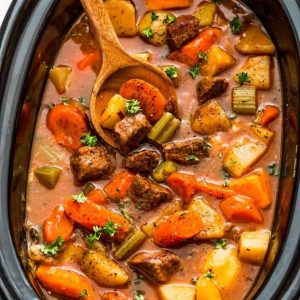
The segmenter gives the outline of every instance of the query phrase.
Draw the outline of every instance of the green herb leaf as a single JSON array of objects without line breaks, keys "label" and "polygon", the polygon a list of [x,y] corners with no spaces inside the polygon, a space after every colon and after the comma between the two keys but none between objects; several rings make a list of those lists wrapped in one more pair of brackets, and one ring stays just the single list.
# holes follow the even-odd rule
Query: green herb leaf
[{"label": "green herb leaf", "polygon": [[64,243],[64,240],[60,235],[56,240],[51,243],[47,245],[45,244],[42,250],[43,253],[48,256],[54,256],[58,254],[58,253],[61,249]]},{"label": "green herb leaf", "polygon": [[216,249],[226,249],[227,245],[226,240],[224,239],[218,239],[220,240],[215,240],[214,239],[213,244],[215,248]]},{"label": "green herb leaf", "polygon": [[126,111],[126,113],[130,115],[134,115],[142,111],[140,104],[141,103],[137,100],[134,99],[126,101],[125,107]]},{"label": "green herb leaf", "polygon": [[190,155],[186,157],[186,159],[187,161],[198,162],[200,161],[198,157],[194,155]]},{"label": "green herb leaf", "polygon": [[66,97],[61,97],[60,99],[63,104],[66,105],[70,103],[70,98]]},{"label": "green herb leaf", "polygon": [[119,207],[119,209],[121,213],[127,221],[132,222],[133,222],[133,218],[130,216],[125,208],[125,205],[124,201],[122,202],[120,202]]},{"label": "green herb leaf", "polygon": [[90,134],[92,133],[84,133],[81,138],[81,142],[83,145],[92,146],[96,146],[98,141],[98,140],[97,136],[93,135]]},{"label": "green herb leaf", "polygon": [[114,236],[118,230],[118,227],[119,229],[120,225],[118,225],[111,221],[108,221],[104,226],[102,229],[102,232],[110,236],[110,237],[114,237]]},{"label": "green herb leaf", "polygon": [[205,52],[204,51],[200,51],[198,54],[198,56],[201,60],[206,61],[208,60],[208,54]]},{"label": "green herb leaf", "polygon": [[53,109],[55,107],[55,103],[52,102],[47,105],[47,106],[49,110]]},{"label": "green herb leaf", "polygon": [[134,297],[133,300],[145,300],[145,296],[143,295],[142,291],[135,291]]},{"label": "green herb leaf", "polygon": [[152,22],[158,20],[159,17],[156,12],[152,12],[151,17]]},{"label": "green herb leaf", "polygon": [[172,66],[168,67],[165,71],[166,75],[170,78],[177,78],[178,76],[178,68],[175,66]]},{"label": "green herb leaf", "polygon": [[249,73],[243,72],[238,73],[236,74],[238,78],[240,85],[243,85],[245,83],[249,83],[251,78],[250,77],[248,74]]},{"label": "green herb leaf", "polygon": [[228,181],[227,180],[228,178],[229,180],[230,176],[228,172],[227,172],[223,169],[222,169],[224,181],[223,185],[224,187],[228,187],[229,185]]},{"label": "green herb leaf", "polygon": [[272,176],[276,176],[276,177],[280,176],[280,170],[278,166],[277,167],[276,163],[272,163],[268,165],[268,173]]},{"label": "green herb leaf", "polygon": [[193,277],[191,280],[192,285],[193,284],[196,284],[199,278],[200,277]]},{"label": "green herb leaf", "polygon": [[176,17],[171,15],[167,15],[165,19],[163,20],[163,24],[169,24],[173,23],[176,19]]},{"label": "green herb leaf", "polygon": [[94,233],[90,234],[87,237],[86,235],[86,239],[88,243],[90,248],[92,248],[95,241],[98,241],[100,239],[102,231],[102,228],[97,226],[94,226],[93,229]]},{"label": "green herb leaf", "polygon": [[86,103],[86,99],[83,97],[79,97],[78,100],[78,102],[84,105]]},{"label": "green herb leaf", "polygon": [[76,195],[72,195],[73,202],[74,201],[80,203],[85,203],[88,199],[84,194],[82,191],[81,193]]},{"label": "green herb leaf", "polygon": [[209,278],[210,279],[214,278],[214,275],[212,271],[210,270],[208,270],[204,275],[205,278]]},{"label": "green herb leaf", "polygon": [[193,79],[197,79],[196,78],[200,73],[200,68],[199,64],[195,64],[197,65],[193,65],[188,71],[188,72]]},{"label": "green herb leaf", "polygon": [[147,38],[152,38],[154,33],[153,32],[152,28],[150,27],[145,28],[142,32],[143,36],[145,36]]},{"label": "green herb leaf", "polygon": [[79,300],[82,300],[86,297],[88,297],[88,293],[86,289],[84,289],[80,292],[79,296]]},{"label": "green herb leaf", "polygon": [[237,16],[235,16],[230,22],[230,28],[233,34],[235,35],[239,34],[242,26],[240,18]]},{"label": "green herb leaf", "polygon": [[139,285],[144,279],[144,276],[140,274],[137,274],[137,275],[134,282],[135,285]]}]

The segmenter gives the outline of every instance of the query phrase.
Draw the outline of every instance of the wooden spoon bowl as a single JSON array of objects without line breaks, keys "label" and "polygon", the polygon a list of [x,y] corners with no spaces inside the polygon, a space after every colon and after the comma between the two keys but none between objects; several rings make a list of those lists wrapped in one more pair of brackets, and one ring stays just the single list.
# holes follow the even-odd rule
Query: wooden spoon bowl
[{"label": "wooden spoon bowl", "polygon": [[120,88],[123,83],[130,79],[141,79],[151,84],[160,90],[167,100],[167,110],[178,116],[178,110],[176,92],[173,84],[167,75],[159,69],[147,63],[144,63],[133,58],[122,49],[102,0],[81,0],[84,9],[89,18],[91,26],[95,36],[96,41],[101,51],[102,59],[102,65],[100,71],[94,85],[90,100],[90,108],[91,120],[94,128],[99,135],[103,140],[114,148],[118,148],[112,131],[102,128],[100,122],[101,116],[106,107],[109,100],[114,94],[118,94]]}]

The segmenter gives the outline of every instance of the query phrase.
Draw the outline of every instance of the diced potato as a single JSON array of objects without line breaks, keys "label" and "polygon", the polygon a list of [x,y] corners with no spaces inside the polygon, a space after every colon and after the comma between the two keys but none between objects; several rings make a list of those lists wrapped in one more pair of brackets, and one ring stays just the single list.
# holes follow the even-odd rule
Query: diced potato
[{"label": "diced potato", "polygon": [[[242,72],[248,73],[249,78],[250,76],[249,81],[245,82],[244,84],[255,86],[257,89],[262,90],[267,90],[271,88],[271,57],[269,56],[254,56],[248,58],[246,64],[236,73],[238,74]],[[239,82],[239,81],[237,74],[234,78],[235,82]]]},{"label": "diced potato", "polygon": [[[166,21],[168,17],[175,18],[175,17],[171,12],[163,11],[154,11],[152,12],[146,12],[142,18],[141,19],[138,25],[138,29],[139,33],[144,40],[156,46],[161,46],[167,43],[167,28],[168,22]],[[153,14],[155,14],[156,18],[157,19],[153,20]]]},{"label": "diced potato", "polygon": [[114,129],[115,124],[121,120],[121,116],[126,114],[126,109],[125,107],[126,103],[126,99],[121,96],[122,95],[116,94],[109,100],[108,104],[101,117],[100,122],[102,127],[105,128],[110,129]]},{"label": "diced potato", "polygon": [[269,230],[259,230],[251,232],[243,232],[241,236],[239,241],[238,256],[241,260],[251,263],[258,264],[262,262],[264,258],[268,248],[271,234]]},{"label": "diced potato", "polygon": [[177,67],[173,65],[169,65],[165,66],[159,66],[160,69],[165,72],[168,77],[170,78],[173,83],[175,87],[177,87],[179,86],[180,76],[178,67]]},{"label": "diced potato", "polygon": [[212,279],[207,278],[203,277],[201,277],[197,280],[196,287],[196,292],[197,300],[222,300],[222,297],[220,291]]},{"label": "diced potato", "polygon": [[147,7],[150,10],[164,9],[168,9],[185,8],[190,6],[193,4],[193,0],[145,0]]},{"label": "diced potato", "polygon": [[191,119],[191,127],[193,131],[202,135],[210,135],[215,133],[219,131],[226,131],[231,128],[232,125],[230,120],[221,106],[216,100],[212,100],[204,105],[198,108],[194,114]]},{"label": "diced potato", "polygon": [[49,77],[51,81],[54,85],[58,93],[62,94],[65,93],[66,89],[70,82],[70,78],[69,77],[72,71],[72,68],[66,65],[60,65],[53,68],[49,71]]},{"label": "diced potato", "polygon": [[233,89],[232,96],[232,110],[236,113],[242,115],[255,115],[257,108],[257,91],[256,87],[251,86],[245,87],[247,86],[241,86]]},{"label": "diced potato", "polygon": [[257,125],[251,125],[250,127],[251,131],[267,145],[270,145],[272,141],[274,136],[274,132],[269,129],[268,128]]},{"label": "diced potato", "polygon": [[161,300],[195,300],[196,295],[196,291],[195,287],[191,285],[181,284],[169,284],[167,285],[161,285],[159,288],[159,295]]},{"label": "diced potato", "polygon": [[267,145],[259,140],[254,140],[247,137],[243,137],[245,138],[241,138],[232,145],[224,158],[223,167],[231,176],[236,177],[240,177],[246,173],[265,153],[267,150]]},{"label": "diced potato", "polygon": [[193,238],[198,239],[207,239],[222,238],[224,235],[224,226],[225,222],[223,217],[207,204],[201,199],[197,198],[192,200],[192,201],[188,207],[189,210],[192,210],[197,212],[200,214],[202,222],[204,226],[204,228]]},{"label": "diced potato", "polygon": [[239,275],[241,270],[241,263],[237,256],[237,251],[235,247],[229,246],[225,249],[214,249],[207,255],[206,260],[203,267],[203,274],[209,271],[213,274],[213,278],[219,288],[224,289],[231,287],[234,281],[238,280]]},{"label": "diced potato", "polygon": [[72,242],[68,244],[68,245],[59,256],[59,261],[63,263],[65,263],[80,264],[83,253],[83,248],[81,245],[75,244]]},{"label": "diced potato", "polygon": [[108,12],[116,33],[119,36],[132,36],[136,35],[137,31],[136,26],[136,12],[135,7],[131,1],[127,0],[107,0],[103,3]]},{"label": "diced potato", "polygon": [[217,6],[215,3],[211,2],[204,2],[200,4],[199,5],[195,14],[194,13],[195,17],[199,19],[199,23],[200,27],[210,26],[213,24],[216,12]]},{"label": "diced potato", "polygon": [[252,25],[250,25],[245,32],[239,42],[236,46],[236,49],[241,53],[247,55],[270,55],[274,54],[276,50],[274,45],[270,39],[259,27]]},{"label": "diced potato", "polygon": [[150,63],[152,59],[152,54],[148,51],[145,52],[130,54],[132,57],[136,59],[146,63]]},{"label": "diced potato", "polygon": [[201,69],[201,74],[205,76],[214,76],[219,74],[235,65],[236,60],[235,59],[232,55],[220,48],[219,46],[213,45],[208,53],[208,58],[206,63],[204,63]]}]

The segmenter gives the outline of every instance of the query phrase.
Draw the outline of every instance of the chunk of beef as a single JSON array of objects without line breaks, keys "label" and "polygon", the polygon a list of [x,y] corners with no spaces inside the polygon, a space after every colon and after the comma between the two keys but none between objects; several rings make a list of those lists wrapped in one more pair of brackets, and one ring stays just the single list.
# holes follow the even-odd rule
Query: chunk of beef
[{"label": "chunk of beef", "polygon": [[169,251],[164,250],[162,251],[153,253],[143,252],[137,253],[129,262],[130,266],[135,269],[142,273],[155,283],[159,284],[168,282],[173,274],[179,270],[180,266],[180,258],[173,253]]},{"label": "chunk of beef", "polygon": [[148,121],[145,115],[141,113],[133,116],[127,116],[120,121],[116,123],[115,128],[114,128],[116,140],[122,153],[127,153],[134,149],[138,147],[141,141],[146,138],[147,135],[151,129],[151,125]]},{"label": "chunk of beef", "polygon": [[149,210],[158,206],[161,202],[168,201],[172,201],[172,195],[170,190],[138,174],[137,174],[134,179],[130,187],[128,192],[128,196],[135,204],[135,205],[144,210]]},{"label": "chunk of beef", "polygon": [[208,156],[208,146],[206,142],[202,139],[195,139],[190,141],[180,142],[172,142],[163,144],[162,147],[163,154],[166,160],[170,160],[183,165],[191,165],[199,163],[200,160]]},{"label": "chunk of beef", "polygon": [[180,48],[183,44],[191,40],[198,35],[200,27],[199,24],[199,20],[195,17],[191,15],[182,15],[177,18],[174,22],[168,25],[167,30],[167,41],[171,49],[175,50]]},{"label": "chunk of beef", "polygon": [[70,157],[70,163],[76,183],[83,183],[89,180],[98,179],[108,179],[112,174],[116,168],[116,161],[114,155],[108,152],[107,148],[100,146],[92,147],[88,146],[84,146],[75,151]]},{"label": "chunk of beef", "polygon": [[214,98],[219,96],[226,91],[227,87],[228,87],[228,83],[225,79],[221,78],[214,78],[204,77],[197,85],[197,96],[199,105],[201,105]]},{"label": "chunk of beef", "polygon": [[147,150],[143,150],[141,151],[132,153],[123,159],[122,163],[122,167],[133,171],[137,173],[144,173],[149,174],[158,164],[161,158],[159,153],[157,151]]}]

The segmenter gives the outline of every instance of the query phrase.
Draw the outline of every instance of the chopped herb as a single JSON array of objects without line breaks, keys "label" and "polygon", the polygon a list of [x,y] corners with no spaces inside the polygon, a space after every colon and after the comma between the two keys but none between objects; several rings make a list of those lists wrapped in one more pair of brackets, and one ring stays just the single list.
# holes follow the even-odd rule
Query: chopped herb
[{"label": "chopped herb", "polygon": [[204,51],[200,51],[198,54],[198,56],[201,60],[206,61],[208,60],[208,54],[205,52]]},{"label": "chopped herb", "polygon": [[134,282],[135,285],[139,285],[144,279],[144,276],[140,274],[137,274],[137,275]]},{"label": "chopped herb", "polygon": [[70,102],[70,98],[65,97],[61,97],[63,98],[60,98],[61,102],[65,105],[69,104]]},{"label": "chopped herb", "polygon": [[90,234],[87,236],[86,235],[86,239],[90,247],[91,248],[92,248],[95,241],[100,239],[102,231],[102,228],[97,226],[93,226],[93,229],[94,233]]},{"label": "chopped herb", "polygon": [[234,120],[237,116],[235,113],[231,112],[227,111],[229,112],[226,112],[227,117],[231,120]]},{"label": "chopped herb", "polygon": [[104,226],[102,229],[102,232],[110,236],[110,237],[114,237],[114,236],[118,230],[119,227],[120,226],[111,221],[108,221]]},{"label": "chopped herb", "polygon": [[278,165],[277,167],[276,163],[272,163],[268,165],[268,172],[270,175],[278,177],[280,175],[280,171]]},{"label": "chopped herb", "polygon": [[153,32],[152,28],[150,27],[145,28],[142,32],[143,36],[147,37],[148,38],[152,38],[154,33]]},{"label": "chopped herb", "polygon": [[48,256],[53,256],[58,254],[58,253],[61,249],[64,243],[64,240],[60,235],[56,240],[51,243],[47,245],[45,244],[42,250],[43,253]]},{"label": "chopped herb", "polygon": [[193,79],[197,79],[196,78],[200,73],[200,68],[199,64],[195,64],[197,65],[193,65],[188,71],[188,72]]},{"label": "chopped herb", "polygon": [[84,104],[86,103],[86,99],[83,97],[79,97],[78,99],[79,103]]},{"label": "chopped herb", "polygon": [[142,111],[140,104],[141,103],[137,100],[134,99],[126,101],[125,107],[127,114],[132,115],[134,115]]},{"label": "chopped herb", "polygon": [[223,185],[224,187],[228,187],[229,185],[228,181],[226,180],[230,178],[229,172],[228,174],[224,169],[222,169],[224,181]]},{"label": "chopped herb", "polygon": [[243,85],[245,83],[249,83],[250,81],[250,76],[247,74],[249,73],[243,72],[239,73],[236,74],[238,78],[240,85]]},{"label": "chopped herb", "polygon": [[91,133],[84,133],[81,138],[81,142],[83,145],[92,146],[96,146],[98,141],[98,138],[94,135],[89,134]]},{"label": "chopped herb", "polygon": [[145,298],[142,292],[143,291],[135,291],[135,294],[133,300],[145,300]]},{"label": "chopped herb", "polygon": [[200,277],[193,277],[191,280],[192,285],[193,284],[196,284],[199,278]]},{"label": "chopped herb", "polygon": [[209,278],[210,279],[214,278],[214,275],[210,269],[209,271],[207,271],[204,275],[205,278]]},{"label": "chopped herb", "polygon": [[82,191],[81,193],[76,195],[72,195],[73,202],[74,201],[80,203],[85,203],[88,199],[84,194]]},{"label": "chopped herb", "polygon": [[88,293],[86,289],[84,289],[80,292],[79,296],[79,300],[83,300],[84,298],[88,296]]},{"label": "chopped herb", "polygon": [[226,239],[218,239],[220,240],[215,240],[214,239],[213,244],[215,248],[216,249],[226,249],[227,244],[225,240]]},{"label": "chopped herb", "polygon": [[178,76],[178,68],[175,66],[172,66],[168,67],[165,71],[166,75],[170,78],[177,78]]},{"label": "chopped herb", "polygon": [[223,184],[224,187],[228,187],[229,185],[229,184],[227,180],[225,180]]},{"label": "chopped herb", "polygon": [[169,24],[173,23],[176,19],[176,17],[171,15],[167,15],[163,22],[163,24]]},{"label": "chopped herb", "polygon": [[230,28],[232,32],[232,33],[236,35],[240,33],[241,27],[242,26],[240,18],[237,16],[235,16],[230,22]]},{"label": "chopped herb", "polygon": [[200,161],[198,157],[194,155],[190,155],[186,157],[186,159],[187,161],[198,162]]},{"label": "chopped herb", "polygon": [[152,22],[158,20],[159,17],[156,12],[152,12],[151,17]]},{"label": "chopped herb", "polygon": [[125,203],[123,202],[122,201],[119,205],[119,209],[121,213],[127,221],[132,222],[133,220],[132,218],[128,213],[125,208]]},{"label": "chopped herb", "polygon": [[212,2],[216,4],[220,4],[221,2],[221,0],[212,0]]},{"label": "chopped herb", "polygon": [[55,103],[52,102],[47,105],[47,106],[49,110],[53,109],[55,107]]}]

